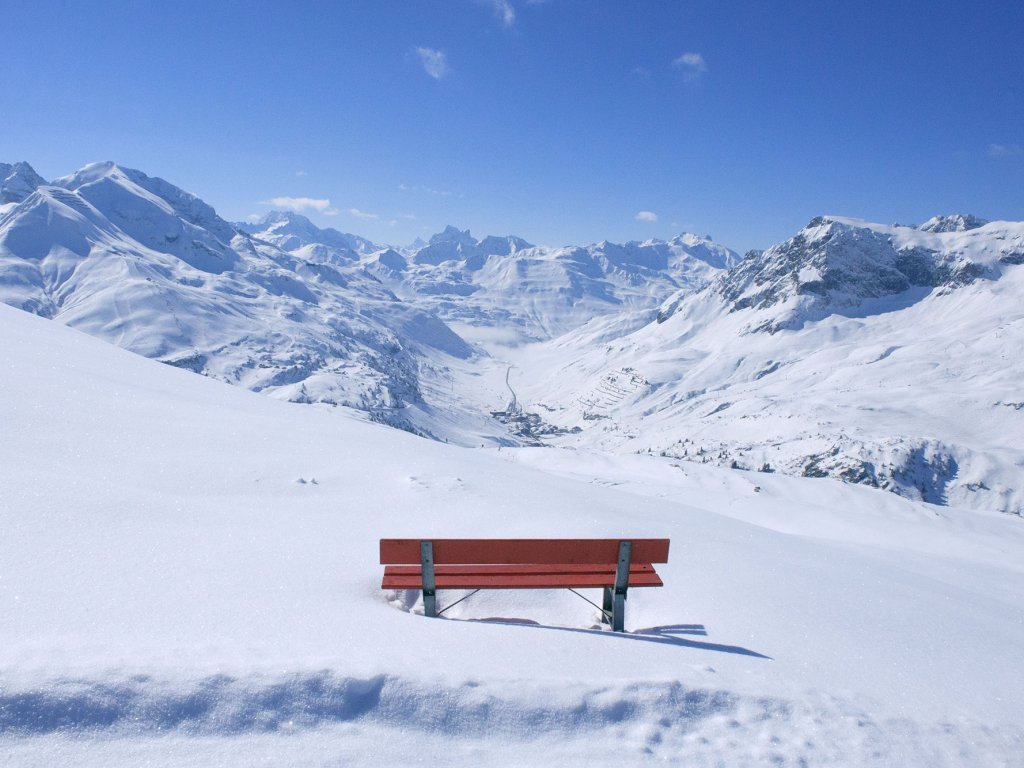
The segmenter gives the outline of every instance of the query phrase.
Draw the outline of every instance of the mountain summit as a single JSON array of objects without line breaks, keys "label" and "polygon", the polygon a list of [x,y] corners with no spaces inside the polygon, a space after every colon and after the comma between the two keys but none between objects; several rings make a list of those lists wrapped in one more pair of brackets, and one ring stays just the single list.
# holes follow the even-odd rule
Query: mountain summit
[{"label": "mountain summit", "polygon": [[39,187],[46,184],[45,180],[37,174],[33,168],[26,162],[19,162],[12,164],[0,163],[0,214],[3,214],[4,206],[20,202]]},{"label": "mountain summit", "polygon": [[947,216],[934,216],[918,228],[923,231],[940,233],[949,232],[961,232],[981,227],[989,223],[987,220],[968,214],[955,214]]}]

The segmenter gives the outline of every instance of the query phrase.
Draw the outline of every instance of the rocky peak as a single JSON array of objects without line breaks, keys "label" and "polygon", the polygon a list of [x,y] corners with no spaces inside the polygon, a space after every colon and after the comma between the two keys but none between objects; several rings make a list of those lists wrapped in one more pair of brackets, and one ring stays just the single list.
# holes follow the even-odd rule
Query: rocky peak
[{"label": "rocky peak", "polygon": [[955,232],[961,232],[979,228],[989,223],[987,220],[968,214],[955,214],[946,216],[935,216],[917,228],[923,231],[936,233]]},{"label": "rocky peak", "polygon": [[810,314],[821,316],[874,299],[895,295],[916,287],[954,287],[974,281],[986,271],[983,265],[932,248],[902,234],[910,228],[888,227],[835,217],[817,217],[793,237],[764,251],[750,251],[735,269],[720,280],[716,287],[734,311],[751,308],[761,310],[784,305],[783,316],[772,319],[765,327],[772,331],[797,326]]},{"label": "rocky peak", "polygon": [[434,245],[446,243],[456,243],[475,246],[477,242],[472,236],[469,229],[465,230],[460,230],[456,227],[452,225],[447,225],[443,231],[434,235],[430,238],[429,245]]},{"label": "rocky peak", "polygon": [[505,256],[510,255],[522,250],[534,247],[534,246],[521,238],[510,235],[505,237],[491,236],[485,237],[479,244],[480,250],[484,253],[490,255],[500,255]]},{"label": "rocky peak", "polygon": [[48,183],[26,162],[18,162],[13,164],[0,163],[0,205],[20,202],[39,187]]}]

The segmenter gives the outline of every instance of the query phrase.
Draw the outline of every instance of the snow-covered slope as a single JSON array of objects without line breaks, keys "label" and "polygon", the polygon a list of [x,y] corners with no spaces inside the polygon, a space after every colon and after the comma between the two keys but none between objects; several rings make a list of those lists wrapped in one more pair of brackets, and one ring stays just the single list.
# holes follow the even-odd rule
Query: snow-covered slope
[{"label": "snow-covered slope", "polygon": [[100,163],[30,192],[0,220],[0,301],[59,321],[146,356],[287,399],[335,403],[360,408],[387,422],[414,428],[428,420],[421,388],[421,363],[428,358],[436,365],[472,356],[472,348],[431,313],[402,302],[376,280],[360,271],[342,274],[333,264],[296,257],[265,241],[253,239],[219,218],[210,206],[166,182],[110,163]]},{"label": "snow-covered slope", "polygon": [[793,238],[763,252],[750,253],[739,266],[701,292],[683,294],[666,303],[653,324],[596,346],[591,338],[566,335],[542,354],[519,362],[524,371],[523,399],[543,405],[547,420],[564,427],[581,425],[582,431],[561,441],[630,451],[662,453],[692,461],[810,476],[834,476],[938,504],[955,503],[1022,514],[1024,510],[1024,452],[1019,448],[1024,422],[1019,383],[1024,376],[1024,223],[994,222],[971,228],[953,227],[936,232],[830,217],[815,220]]},{"label": "snow-covered slope", "polygon": [[140,354],[288,400],[352,406],[383,422],[463,445],[547,443],[653,453],[750,470],[839,478],[938,504],[953,503],[1020,514],[1024,510],[1021,397],[1017,383],[1024,374],[1024,329],[1020,299],[1024,277],[1024,222],[988,222],[970,215],[937,216],[918,227],[883,225],[834,216],[816,218],[789,240],[740,259],[728,248],[688,233],[666,241],[551,248],[510,236],[477,238],[452,226],[412,248],[394,248],[316,225],[298,214],[273,212],[254,225],[228,224],[205,202],[160,179],[110,163],[93,164],[48,186],[26,163],[0,166],[0,252],[0,301],[65,323]]},{"label": "snow-covered slope", "polygon": [[[649,457],[538,449],[472,451],[421,439],[326,408],[280,402],[140,358],[55,323],[0,306],[0,424],[0,488],[0,753],[10,765],[395,765],[427,760],[447,765],[585,765],[655,761],[679,765],[1016,766],[1024,752],[1024,668],[1017,662],[1024,649],[1024,531],[1015,517],[931,506],[836,482],[743,473]],[[673,544],[663,589],[630,591],[625,636],[597,629],[595,610],[567,592],[481,592],[434,621],[418,615],[415,594],[380,592],[376,542],[381,536],[669,536]]]},{"label": "snow-covered slope", "polygon": [[590,249],[538,249],[515,237],[476,239],[451,227],[416,251],[402,254],[354,235],[317,227],[301,215],[273,212],[255,225],[228,224],[206,203],[163,180],[109,162],[92,164],[48,186],[26,163],[2,167],[5,213],[0,220],[0,301],[65,323],[146,356],[293,401],[341,404],[367,411],[374,419],[467,445],[516,439],[481,406],[477,395],[463,400],[452,391],[452,381],[474,373],[466,365],[486,353],[472,345],[483,339],[547,339],[596,317],[629,308],[649,313],[680,285],[698,286],[730,264],[734,254],[719,246],[692,238],[663,243],[594,246]]}]

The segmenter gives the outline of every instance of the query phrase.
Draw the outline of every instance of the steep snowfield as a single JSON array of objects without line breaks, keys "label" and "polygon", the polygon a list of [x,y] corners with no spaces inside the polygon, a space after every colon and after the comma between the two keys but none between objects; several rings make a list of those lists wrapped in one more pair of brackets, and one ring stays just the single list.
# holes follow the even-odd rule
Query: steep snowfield
[{"label": "steep snowfield", "polygon": [[[528,448],[470,452],[363,421],[344,409],[283,403],[146,360],[44,319],[0,306],[0,488],[0,751],[11,765],[379,765],[428,760],[449,765],[639,764],[647,760],[683,765],[1023,765],[1024,529],[1015,517],[923,504],[838,482],[746,473],[652,457]],[[569,593],[481,593],[435,621],[416,615],[415,596],[379,591],[378,537],[447,536],[669,536],[673,544],[663,589],[631,592],[624,636],[595,629],[597,612]]]}]

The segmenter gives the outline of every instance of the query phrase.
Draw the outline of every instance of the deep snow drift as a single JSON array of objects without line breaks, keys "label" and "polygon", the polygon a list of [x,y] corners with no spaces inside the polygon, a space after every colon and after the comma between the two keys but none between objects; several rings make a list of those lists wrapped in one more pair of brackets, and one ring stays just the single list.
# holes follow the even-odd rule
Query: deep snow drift
[{"label": "deep snow drift", "polygon": [[[687,765],[1021,765],[1024,742],[1019,716],[1024,700],[1024,530],[1015,516],[928,505],[838,482],[742,472],[646,456],[535,448],[474,451],[429,441],[364,421],[345,409],[283,403],[149,361],[28,313],[0,306],[0,487],[0,748],[13,765],[132,765],[377,764],[429,759],[447,764],[598,764],[654,760]],[[376,539],[385,536],[669,536],[673,544],[663,588],[630,594],[623,637],[596,629],[596,611],[567,592],[483,592],[436,621],[416,615],[415,595],[381,593]]]}]

